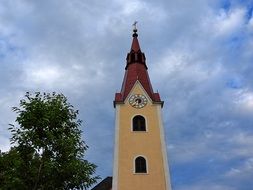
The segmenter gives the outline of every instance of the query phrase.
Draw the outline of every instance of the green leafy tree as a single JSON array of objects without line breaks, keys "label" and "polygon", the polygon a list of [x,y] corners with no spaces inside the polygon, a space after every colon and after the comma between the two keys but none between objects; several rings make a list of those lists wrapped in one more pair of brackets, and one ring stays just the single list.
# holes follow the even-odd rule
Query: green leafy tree
[{"label": "green leafy tree", "polygon": [[95,183],[98,177],[94,175],[96,166],[84,159],[84,154],[88,147],[81,138],[81,130],[79,129],[81,125],[81,120],[77,119],[78,113],[68,101],[64,95],[55,93],[49,94],[36,92],[35,94],[26,93],[25,98],[20,101],[20,107],[13,107],[13,111],[17,113],[16,121],[19,125],[17,126],[11,124],[9,129],[12,133],[11,142],[14,146],[7,152],[3,153],[0,152],[0,189],[27,189],[31,190],[44,189],[86,189]]}]

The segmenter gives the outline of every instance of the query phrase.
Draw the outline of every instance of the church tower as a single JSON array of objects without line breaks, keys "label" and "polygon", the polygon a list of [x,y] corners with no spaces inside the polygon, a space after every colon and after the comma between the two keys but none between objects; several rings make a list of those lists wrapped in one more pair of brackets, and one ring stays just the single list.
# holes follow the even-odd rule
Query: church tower
[{"label": "church tower", "polygon": [[159,93],[154,93],[152,88],[147,69],[145,54],[141,51],[138,39],[136,24],[133,31],[133,39],[130,52],[127,55],[126,61],[125,74],[120,92],[115,94],[114,106],[116,110],[115,129],[115,143],[114,158],[113,181],[112,190],[171,190],[170,178],[167,158],[163,124],[161,113],[161,109],[163,106],[163,101],[161,101]]}]

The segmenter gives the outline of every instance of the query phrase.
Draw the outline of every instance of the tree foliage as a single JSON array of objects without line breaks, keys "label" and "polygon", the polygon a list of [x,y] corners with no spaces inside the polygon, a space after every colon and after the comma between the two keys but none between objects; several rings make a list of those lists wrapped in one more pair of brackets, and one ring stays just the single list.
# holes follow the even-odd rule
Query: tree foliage
[{"label": "tree foliage", "polygon": [[96,182],[99,177],[94,176],[96,166],[84,159],[84,154],[88,147],[81,138],[81,120],[77,119],[78,113],[68,101],[64,95],[55,93],[49,94],[44,93],[42,94],[38,92],[34,94],[26,93],[25,98],[20,101],[19,107],[13,107],[13,111],[17,113],[16,123],[19,125],[17,126],[11,124],[9,129],[12,133],[11,142],[14,146],[6,153],[0,153],[0,189],[62,189],[86,189]]}]

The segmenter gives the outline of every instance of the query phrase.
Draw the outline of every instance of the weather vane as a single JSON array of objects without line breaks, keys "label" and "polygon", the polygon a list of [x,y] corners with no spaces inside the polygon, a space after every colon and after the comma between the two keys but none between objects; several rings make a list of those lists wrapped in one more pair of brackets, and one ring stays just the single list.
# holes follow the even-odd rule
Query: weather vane
[{"label": "weather vane", "polygon": [[136,30],[137,32],[137,30],[136,26],[138,22],[136,20],[133,25],[134,29],[133,27],[134,32]]}]

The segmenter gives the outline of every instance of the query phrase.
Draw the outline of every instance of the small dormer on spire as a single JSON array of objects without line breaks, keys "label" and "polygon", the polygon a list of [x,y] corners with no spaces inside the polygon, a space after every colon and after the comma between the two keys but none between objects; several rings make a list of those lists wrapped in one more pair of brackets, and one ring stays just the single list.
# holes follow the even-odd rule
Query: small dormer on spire
[{"label": "small dormer on spire", "polygon": [[136,63],[145,65],[145,66],[147,70],[147,67],[145,61],[146,61],[145,54],[141,52],[141,49],[138,41],[137,26],[136,28],[137,21],[135,21],[133,25],[133,39],[130,51],[127,55],[126,61],[127,59],[127,64],[125,69],[127,70],[127,69],[129,65],[129,64]]}]

